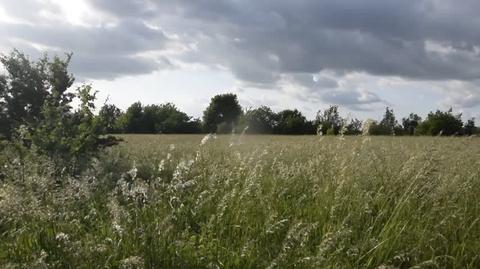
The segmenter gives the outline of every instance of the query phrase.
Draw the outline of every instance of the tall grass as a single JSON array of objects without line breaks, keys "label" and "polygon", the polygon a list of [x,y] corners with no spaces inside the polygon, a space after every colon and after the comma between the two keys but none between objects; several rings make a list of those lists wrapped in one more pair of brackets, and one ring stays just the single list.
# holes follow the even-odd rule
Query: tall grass
[{"label": "tall grass", "polygon": [[41,162],[34,155],[20,160],[4,160],[4,178],[0,186],[0,267],[7,268],[339,268],[480,268],[480,140],[472,138],[358,137],[326,137],[250,136],[242,137],[220,136],[202,140],[202,136],[138,136],[124,136],[125,143],[107,152],[82,177],[52,180],[48,161]]}]

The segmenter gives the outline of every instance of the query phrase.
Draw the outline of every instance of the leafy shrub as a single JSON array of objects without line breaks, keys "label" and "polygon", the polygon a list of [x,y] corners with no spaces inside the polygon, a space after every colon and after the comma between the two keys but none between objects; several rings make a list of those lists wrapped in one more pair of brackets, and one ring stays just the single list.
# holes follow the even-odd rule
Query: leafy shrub
[{"label": "leafy shrub", "polygon": [[[19,143],[35,152],[49,157],[55,164],[57,173],[63,170],[72,173],[76,173],[84,169],[89,164],[89,160],[102,148],[107,145],[115,144],[116,140],[112,137],[103,137],[106,130],[103,122],[93,114],[94,109],[95,93],[89,85],[80,86],[75,93],[71,89],[75,78],[67,71],[72,54],[67,54],[65,60],[55,56],[51,60],[45,56],[36,62],[32,62],[23,54],[16,50],[7,56],[2,56],[1,61],[6,68],[7,74],[1,77],[0,83],[4,99],[0,116],[7,125],[3,129],[3,136],[13,143]],[[72,107],[72,103],[77,98],[80,104],[77,110]]]}]

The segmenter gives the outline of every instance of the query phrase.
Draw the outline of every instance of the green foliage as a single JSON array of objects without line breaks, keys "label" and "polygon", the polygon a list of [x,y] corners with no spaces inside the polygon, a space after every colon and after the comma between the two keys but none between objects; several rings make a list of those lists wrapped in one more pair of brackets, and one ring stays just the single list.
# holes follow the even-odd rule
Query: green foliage
[{"label": "green foliage", "polygon": [[404,118],[402,119],[402,123],[405,134],[411,135],[415,135],[418,127],[422,121],[422,118],[416,114],[414,113],[412,113],[408,116],[410,117]]},{"label": "green foliage", "polygon": [[203,114],[203,118],[204,130],[207,132],[214,132],[217,130],[217,126],[222,123],[226,123],[228,125],[233,126],[237,123],[239,119],[242,114],[242,109],[238,102],[237,96],[231,93],[215,95],[211,100],[210,104],[205,110]]},{"label": "green foliage", "polygon": [[301,112],[296,109],[294,110],[284,110],[278,113],[277,116],[278,123],[275,127],[275,133],[280,134],[312,134],[314,133],[314,128],[312,123],[307,121],[305,117]]},{"label": "green foliage", "polygon": [[261,106],[261,107],[254,109],[249,110],[245,112],[240,121],[241,131],[248,126],[247,133],[256,134],[272,134],[277,124],[277,114],[272,111],[269,107],[265,106]]},{"label": "green foliage", "polygon": [[386,110],[382,120],[381,119],[380,126],[384,128],[383,129],[386,135],[390,135],[394,134],[395,127],[396,127],[398,123],[397,123],[393,110],[386,107]]},{"label": "green foliage", "polygon": [[334,135],[338,135],[342,126],[344,121],[339,114],[338,110],[338,106],[333,105],[323,112],[323,115],[319,110],[315,120],[315,124],[317,127],[317,131],[323,134]]},{"label": "green foliage", "polygon": [[101,121],[102,121],[107,133],[119,133],[121,130],[121,126],[119,126],[118,121],[122,114],[121,110],[114,105],[112,104],[104,104],[100,110],[98,116]]},{"label": "green foliage", "polygon": [[106,132],[102,121],[93,115],[95,95],[92,91],[91,86],[86,85],[79,88],[74,96],[80,100],[80,108],[75,111],[71,111],[70,103],[72,99],[66,99],[60,96],[47,101],[44,105],[42,113],[42,119],[30,132],[30,137],[35,150],[43,155],[47,156],[54,161],[57,169],[61,169],[68,168],[72,174],[82,170],[89,164],[89,160],[97,153],[98,149],[102,147],[102,141],[101,136]]},{"label": "green foliage", "polygon": [[118,126],[122,126],[123,131],[127,133],[162,133],[166,134],[171,133],[199,133],[201,129],[200,123],[198,120],[194,120],[186,114],[177,109],[175,105],[169,103],[158,105],[148,105],[144,107],[140,102],[136,102],[127,109],[126,113],[121,115],[118,119]]},{"label": "green foliage", "polygon": [[6,75],[0,75],[0,102],[1,114],[0,119],[2,123],[0,132],[3,137],[11,138],[15,129],[22,125],[34,125],[40,117],[43,104],[49,94],[49,83],[53,78],[48,69],[50,65],[46,56],[35,62],[30,61],[25,55],[17,50],[15,50],[8,55],[1,55],[0,60],[6,70]]},{"label": "green foliage", "polygon": [[[107,143],[112,143],[112,139],[100,137],[104,134],[103,122],[93,115],[95,95],[89,85],[79,87],[76,93],[70,92],[75,78],[69,73],[68,68],[72,54],[67,54],[65,60],[57,56],[50,59],[45,56],[36,62],[32,62],[23,54],[15,50],[9,55],[2,55],[1,61],[8,73],[0,78],[0,107],[3,136],[13,142],[19,143],[53,160],[57,174],[62,170],[74,173],[79,172],[89,164],[89,160]],[[76,97],[80,104],[77,110],[73,110],[72,103]]]},{"label": "green foliage", "polygon": [[464,126],[464,131],[463,131],[465,135],[471,135],[476,134],[478,130],[477,129],[475,126],[475,120],[476,119],[472,118],[468,120],[467,121]]},{"label": "green foliage", "polygon": [[345,135],[358,135],[362,134],[362,123],[360,120],[356,119],[352,119],[349,124],[346,125],[346,128]]},{"label": "green foliage", "polygon": [[429,135],[461,135],[462,133],[463,123],[461,119],[461,114],[454,115],[451,108],[445,112],[438,110],[434,113],[430,112],[425,120],[419,125],[418,130],[418,134]]},{"label": "green foliage", "polygon": [[144,125],[144,118],[143,107],[141,103],[140,102],[136,102],[129,106],[128,108],[125,113],[126,114],[123,114],[119,120],[120,124],[127,133],[146,133],[147,128]]},{"label": "green foliage", "polygon": [[395,117],[393,110],[387,107],[386,108],[385,113],[381,121],[380,122],[374,121],[371,122],[369,127],[368,134],[373,135],[402,135],[404,134],[404,130],[398,123]]}]

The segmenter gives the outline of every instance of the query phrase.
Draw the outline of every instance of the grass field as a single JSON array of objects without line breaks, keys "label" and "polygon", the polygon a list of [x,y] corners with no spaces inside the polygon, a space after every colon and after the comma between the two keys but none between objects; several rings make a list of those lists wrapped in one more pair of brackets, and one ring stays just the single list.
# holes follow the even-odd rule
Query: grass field
[{"label": "grass field", "polygon": [[0,268],[411,268],[480,268],[480,138],[410,137],[345,137],[293,136],[232,136],[206,137],[194,135],[127,135],[123,143],[101,156],[90,171],[80,178],[63,177],[59,184],[49,178],[48,161],[40,164],[25,160],[4,168],[7,176],[0,186]]}]

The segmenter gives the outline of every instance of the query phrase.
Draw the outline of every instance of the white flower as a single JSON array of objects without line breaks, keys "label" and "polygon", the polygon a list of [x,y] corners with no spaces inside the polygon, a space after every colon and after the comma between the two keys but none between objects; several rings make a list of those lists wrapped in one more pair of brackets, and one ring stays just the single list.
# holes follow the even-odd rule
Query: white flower
[{"label": "white flower", "polygon": [[215,139],[218,137],[214,134],[208,134],[202,138],[200,145],[202,146],[206,144],[209,140]]},{"label": "white flower", "polygon": [[69,241],[69,236],[66,234],[62,232],[58,233],[55,237],[56,240],[62,243],[68,243]]},{"label": "white flower", "polygon": [[165,161],[166,160],[162,159],[158,167],[158,171],[160,172],[164,171],[165,167]]},{"label": "white flower", "polygon": [[123,231],[123,229],[118,223],[114,222],[113,221],[112,226],[113,230],[119,235],[122,235]]},{"label": "white flower", "polygon": [[127,174],[129,174],[130,175],[132,179],[134,179],[138,176],[137,175],[138,170],[136,166],[136,162],[134,162],[133,165],[132,169],[127,172]]},{"label": "white flower", "polygon": [[123,269],[135,269],[144,268],[144,261],[142,257],[136,256],[131,256],[127,258],[122,260],[120,263],[120,268]]}]

